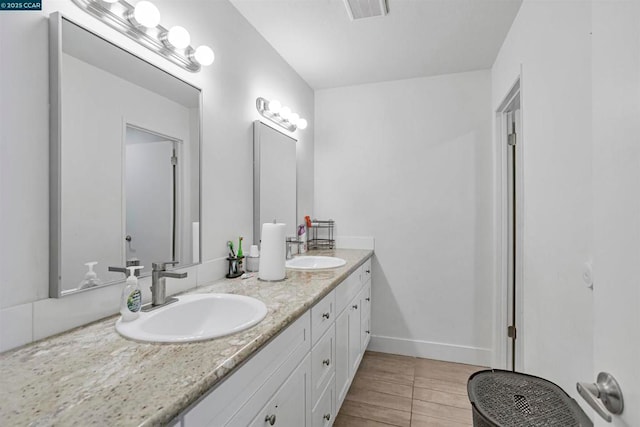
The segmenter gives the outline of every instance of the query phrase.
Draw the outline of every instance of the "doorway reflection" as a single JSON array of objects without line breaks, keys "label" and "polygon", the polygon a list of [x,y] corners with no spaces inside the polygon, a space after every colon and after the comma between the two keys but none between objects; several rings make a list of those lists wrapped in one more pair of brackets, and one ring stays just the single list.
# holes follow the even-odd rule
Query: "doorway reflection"
[{"label": "doorway reflection", "polygon": [[125,194],[126,212],[125,251],[127,264],[137,261],[144,266],[143,273],[151,271],[151,262],[175,261],[177,256],[176,244],[178,231],[177,216],[179,154],[181,146],[181,141],[127,124],[126,132],[125,171]]}]

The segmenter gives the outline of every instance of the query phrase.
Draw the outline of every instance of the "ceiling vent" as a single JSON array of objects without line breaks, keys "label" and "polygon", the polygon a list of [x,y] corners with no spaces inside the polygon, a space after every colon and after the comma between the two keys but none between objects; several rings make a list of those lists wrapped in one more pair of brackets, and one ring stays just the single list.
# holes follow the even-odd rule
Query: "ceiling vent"
[{"label": "ceiling vent", "polygon": [[388,12],[386,0],[344,0],[345,5],[349,16],[352,21],[367,18],[385,16]]}]

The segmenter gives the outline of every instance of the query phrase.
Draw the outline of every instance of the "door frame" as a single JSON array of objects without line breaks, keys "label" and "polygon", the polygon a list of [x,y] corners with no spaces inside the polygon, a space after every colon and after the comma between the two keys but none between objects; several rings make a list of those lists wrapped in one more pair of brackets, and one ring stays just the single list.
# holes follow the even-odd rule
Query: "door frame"
[{"label": "door frame", "polygon": [[509,251],[509,204],[507,164],[507,150],[508,144],[506,131],[507,123],[507,113],[512,102],[516,97],[520,97],[520,126],[517,142],[519,147],[516,151],[516,180],[515,184],[516,198],[516,236],[515,270],[516,290],[516,316],[515,320],[517,327],[516,352],[516,359],[515,370],[524,371],[525,360],[523,356],[525,323],[523,314],[524,288],[523,284],[524,268],[523,264],[524,254],[523,238],[524,226],[523,218],[524,206],[524,175],[523,171],[524,147],[524,135],[522,73],[522,69],[495,111],[495,142],[494,146],[496,167],[495,176],[495,196],[496,264],[496,278],[494,324],[494,349],[493,366],[502,369],[510,369],[507,346],[505,342],[507,331],[509,303],[508,299],[509,295],[508,261]]}]

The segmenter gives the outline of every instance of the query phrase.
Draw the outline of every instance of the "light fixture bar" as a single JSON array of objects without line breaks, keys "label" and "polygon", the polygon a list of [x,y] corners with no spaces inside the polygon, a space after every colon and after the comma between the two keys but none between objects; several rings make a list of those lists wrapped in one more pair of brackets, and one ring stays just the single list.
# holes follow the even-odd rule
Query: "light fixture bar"
[{"label": "light fixture bar", "polygon": [[256,100],[256,108],[261,115],[271,121],[291,132],[294,132],[298,128],[297,125],[282,117],[279,112],[274,112],[269,109],[269,101],[259,96]]},{"label": "light fixture bar", "polygon": [[141,45],[157,53],[170,61],[191,72],[198,72],[201,68],[201,64],[194,59],[195,50],[190,45],[181,49],[168,47],[163,41],[168,33],[167,29],[160,25],[150,28],[133,24],[129,19],[130,14],[134,11],[134,7],[124,0],[120,0],[112,3],[101,0],[72,0],[74,4],[113,28],[124,34]]}]

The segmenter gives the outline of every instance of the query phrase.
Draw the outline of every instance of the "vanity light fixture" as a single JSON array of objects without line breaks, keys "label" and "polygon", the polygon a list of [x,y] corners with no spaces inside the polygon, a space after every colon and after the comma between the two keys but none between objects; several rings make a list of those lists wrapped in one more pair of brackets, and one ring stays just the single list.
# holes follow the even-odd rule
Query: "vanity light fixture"
[{"label": "vanity light fixture", "polygon": [[193,72],[198,72],[202,66],[210,65],[215,59],[213,50],[207,46],[200,46],[195,49],[190,45],[191,39],[189,32],[181,26],[173,26],[168,30],[159,24],[160,20],[160,12],[154,4],[146,0],[139,1],[133,6],[124,0],[72,0],[76,5],[88,13],[142,45],[187,70]]},{"label": "vanity light fixture", "polygon": [[308,124],[306,120],[302,118],[296,113],[292,112],[290,108],[281,104],[278,100],[270,100],[260,97],[256,99],[256,107],[259,113],[264,117],[284,128],[292,132],[298,129],[302,130],[306,128]]}]

